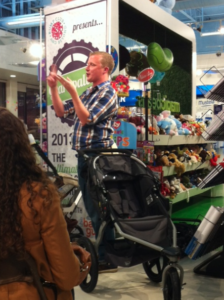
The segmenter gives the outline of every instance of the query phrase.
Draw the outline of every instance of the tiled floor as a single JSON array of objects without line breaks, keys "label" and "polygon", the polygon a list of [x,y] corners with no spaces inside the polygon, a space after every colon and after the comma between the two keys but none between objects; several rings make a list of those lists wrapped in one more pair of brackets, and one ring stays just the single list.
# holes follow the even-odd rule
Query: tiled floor
[{"label": "tiled floor", "polygon": [[[161,284],[155,284],[148,279],[141,265],[129,268],[119,268],[117,273],[108,273],[99,275],[98,283],[94,291],[90,294],[84,293],[79,287],[75,288],[76,300],[86,299],[91,300],[101,299],[104,300],[131,300],[135,299],[142,300],[164,300],[161,288]],[[186,284],[182,292],[182,300],[224,300],[224,279],[221,279],[197,275],[193,272],[193,268],[206,258],[212,254],[209,254],[197,260],[193,261],[186,257],[181,260],[180,263],[184,269],[184,281]]]}]

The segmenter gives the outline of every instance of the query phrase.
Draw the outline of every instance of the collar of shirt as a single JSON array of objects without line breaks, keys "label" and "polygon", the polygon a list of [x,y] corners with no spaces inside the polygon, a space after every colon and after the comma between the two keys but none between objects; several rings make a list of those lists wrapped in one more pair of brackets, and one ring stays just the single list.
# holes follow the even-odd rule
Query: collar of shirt
[{"label": "collar of shirt", "polygon": [[88,95],[95,92],[96,91],[105,85],[110,84],[110,81],[106,81],[94,87],[91,87],[86,90],[86,95]]}]

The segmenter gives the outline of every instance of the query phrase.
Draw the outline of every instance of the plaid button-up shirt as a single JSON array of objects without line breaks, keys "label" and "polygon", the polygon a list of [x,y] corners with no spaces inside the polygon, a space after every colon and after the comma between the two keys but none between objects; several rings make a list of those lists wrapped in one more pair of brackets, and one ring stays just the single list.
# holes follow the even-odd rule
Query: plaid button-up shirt
[{"label": "plaid button-up shirt", "polygon": [[82,102],[90,114],[88,118],[87,123],[83,127],[74,109],[72,102],[64,105],[65,109],[64,117],[66,118],[69,114],[74,113],[74,127],[73,144],[72,149],[76,150],[90,148],[107,148],[113,145],[113,141],[110,136],[113,134],[113,129],[111,125],[111,121],[112,117],[116,114],[118,107],[118,101],[116,92],[111,86],[109,81],[106,81],[93,88],[87,89],[80,97]]}]

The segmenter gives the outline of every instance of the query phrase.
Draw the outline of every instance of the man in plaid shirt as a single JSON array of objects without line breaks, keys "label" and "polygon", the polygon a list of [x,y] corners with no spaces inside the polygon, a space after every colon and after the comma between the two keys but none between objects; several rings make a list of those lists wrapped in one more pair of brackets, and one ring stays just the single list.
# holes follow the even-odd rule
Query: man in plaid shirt
[{"label": "man in plaid shirt", "polygon": [[[79,97],[73,82],[69,78],[65,79],[57,74],[53,69],[47,79],[51,92],[54,109],[58,117],[65,117],[74,112],[74,127],[73,144],[72,148],[75,150],[97,148],[110,148],[115,142],[110,138],[113,131],[111,124],[111,118],[117,114],[118,104],[117,95],[114,89],[110,86],[109,77],[114,67],[114,62],[112,56],[105,52],[91,52],[86,67],[86,73],[87,81],[93,83],[91,88],[87,90]],[[97,238],[101,222],[98,213],[95,208],[92,200],[87,190],[86,180],[81,174],[83,169],[86,168],[86,162],[82,156],[78,155],[78,175],[80,188],[82,192],[84,204],[91,220]],[[118,269],[114,266],[105,261],[103,243],[99,248],[99,272],[112,272]],[[72,102],[64,105],[60,98],[57,88],[57,80],[65,87],[72,97]],[[114,239],[114,233],[111,228],[107,228],[104,235],[105,239],[110,240]]]}]

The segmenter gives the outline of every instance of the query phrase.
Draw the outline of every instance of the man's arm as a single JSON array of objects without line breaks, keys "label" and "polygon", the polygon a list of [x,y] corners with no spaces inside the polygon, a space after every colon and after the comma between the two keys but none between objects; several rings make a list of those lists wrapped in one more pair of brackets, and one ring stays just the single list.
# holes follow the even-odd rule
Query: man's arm
[{"label": "man's arm", "polygon": [[57,84],[57,79],[56,74],[51,72],[49,76],[47,77],[47,81],[49,88],[50,86],[51,92],[51,96],[53,104],[53,106],[57,116],[59,117],[63,117],[64,115],[64,107],[63,102],[62,102],[58,93]]},{"label": "man's arm", "polygon": [[69,78],[65,79],[62,77],[58,75],[57,74],[57,78],[59,81],[66,89],[70,94],[71,95],[75,111],[77,115],[83,126],[87,123],[87,120],[90,114],[83,104],[79,97],[76,89],[73,83]]}]

